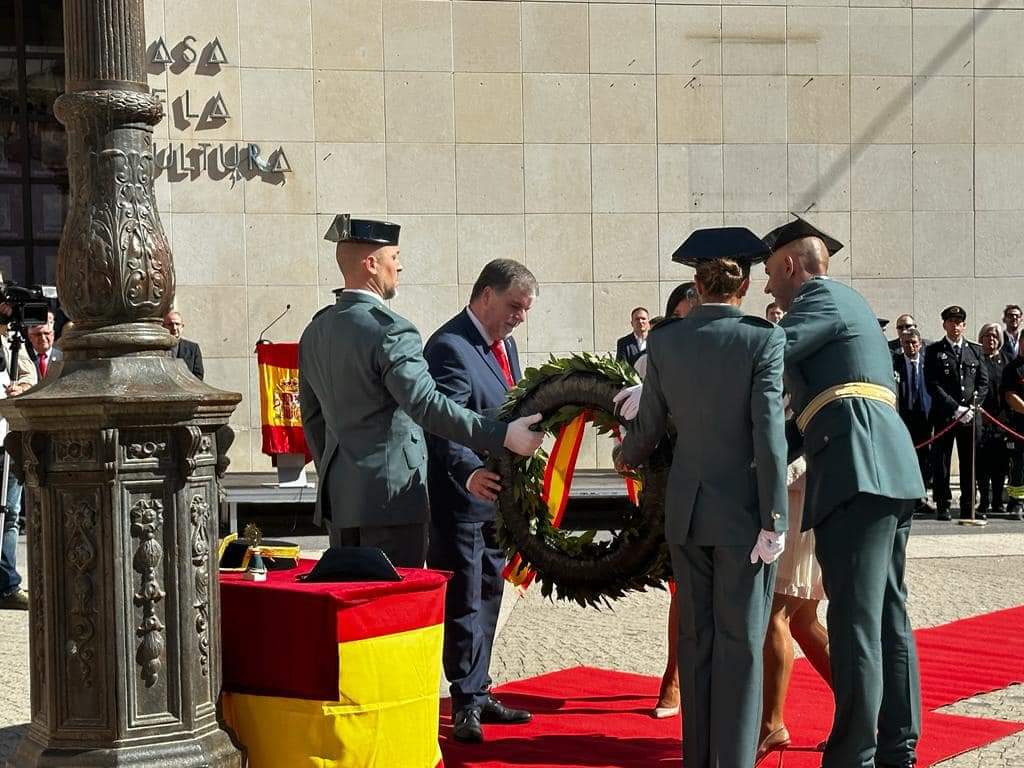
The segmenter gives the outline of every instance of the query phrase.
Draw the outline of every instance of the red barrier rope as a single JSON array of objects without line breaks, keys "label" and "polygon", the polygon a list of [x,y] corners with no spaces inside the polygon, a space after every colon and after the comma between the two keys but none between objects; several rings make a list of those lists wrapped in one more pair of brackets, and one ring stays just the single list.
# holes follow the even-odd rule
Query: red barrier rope
[{"label": "red barrier rope", "polygon": [[1018,433],[981,408],[979,409],[984,417],[1001,429],[1016,439],[1024,441],[1024,435]]},{"label": "red barrier rope", "polygon": [[930,438],[917,445],[914,446],[914,450],[919,450],[930,445],[936,441],[961,423],[959,419],[955,419],[941,430]]}]

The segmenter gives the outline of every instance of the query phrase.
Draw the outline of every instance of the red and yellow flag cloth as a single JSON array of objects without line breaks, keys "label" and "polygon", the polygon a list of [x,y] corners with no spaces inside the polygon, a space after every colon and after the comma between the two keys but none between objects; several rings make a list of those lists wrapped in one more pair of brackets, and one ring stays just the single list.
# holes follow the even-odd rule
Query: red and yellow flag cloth
[{"label": "red and yellow flag cloth", "polygon": [[307,462],[311,461],[312,457],[306,445],[302,424],[299,396],[298,344],[262,342],[256,348],[259,376],[262,441],[262,452],[272,457],[281,454],[304,454]]},{"label": "red and yellow flag cloth", "polygon": [[[552,526],[559,529],[568,501],[573,477],[586,425],[592,418],[591,412],[585,410],[560,430],[546,464],[542,489],[542,499],[546,506]],[[516,554],[503,570],[503,577],[524,592],[534,580],[535,572]],[[639,484],[631,478],[625,480],[629,501],[637,506],[639,495]],[[619,436],[616,428],[615,436],[618,441]]]},{"label": "red and yellow flag cloth", "polygon": [[402,582],[303,583],[294,576],[310,569],[314,561],[304,560],[292,571],[269,571],[266,583],[252,583],[233,573],[220,575],[222,611],[224,718],[246,748],[249,768],[433,768],[442,763],[438,741],[439,695],[446,573],[417,569],[399,569]]}]

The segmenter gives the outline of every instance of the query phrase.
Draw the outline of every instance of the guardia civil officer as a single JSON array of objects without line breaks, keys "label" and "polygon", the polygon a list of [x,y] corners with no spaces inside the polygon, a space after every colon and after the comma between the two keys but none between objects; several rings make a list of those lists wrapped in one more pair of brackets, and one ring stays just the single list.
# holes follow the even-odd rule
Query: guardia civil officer
[{"label": "guardia civil officer", "polygon": [[398,244],[399,226],[388,222],[354,219],[345,214],[337,216],[324,239],[338,243],[335,256],[346,283],[335,304],[318,312],[303,332],[299,345],[300,401],[304,432],[319,475],[315,522],[329,525],[331,545],[380,547],[396,566],[422,567],[426,556],[428,512],[426,481],[426,448],[422,428],[483,453],[507,449],[528,456],[540,446],[542,434],[528,428],[541,417],[537,414],[506,424],[466,410],[438,392],[423,357],[421,337],[414,326],[384,303],[395,296],[401,269]]},{"label": "guardia civil officer", "polygon": [[930,420],[936,435],[954,420],[960,422],[936,440],[932,447],[933,463],[933,497],[938,511],[937,520],[950,520],[951,495],[950,484],[950,464],[954,442],[956,444],[960,468],[960,489],[959,509],[961,519],[970,517],[975,493],[975,486],[971,456],[975,442],[981,435],[981,422],[974,423],[973,403],[983,404],[988,394],[989,380],[980,345],[968,341],[964,336],[966,313],[961,306],[946,307],[941,314],[945,336],[927,347],[924,354],[924,369],[925,385],[931,398]]},{"label": "guardia civil officer", "polygon": [[680,435],[701,435],[700,439],[677,441],[667,490],[665,529],[676,581],[679,618],[678,660],[683,723],[683,764],[689,768],[751,768],[757,747],[762,695],[762,651],[772,599],[776,559],[782,551],[787,524],[786,451],[782,386],[784,331],[767,320],[743,313],[739,306],[749,287],[751,264],[763,260],[769,251],[757,236],[742,227],[695,231],[673,255],[673,260],[695,267],[700,304],[684,318],[668,318],[649,334],[648,365],[637,417],[628,427],[618,465],[639,465],[649,456],[672,422]]},{"label": "guardia civil officer", "polygon": [[767,291],[787,313],[780,323],[786,334],[785,377],[798,431],[791,431],[793,446],[801,447],[807,466],[803,528],[815,530],[816,550],[827,595],[832,681],[836,705],[833,725],[822,760],[822,768],[908,768],[915,763],[920,726],[920,696],[916,653],[905,603],[905,550],[915,502],[925,494],[910,435],[898,414],[892,360],[875,315],[859,292],[827,277],[829,260],[843,245],[799,217],[764,237],[772,252],[766,263]]}]

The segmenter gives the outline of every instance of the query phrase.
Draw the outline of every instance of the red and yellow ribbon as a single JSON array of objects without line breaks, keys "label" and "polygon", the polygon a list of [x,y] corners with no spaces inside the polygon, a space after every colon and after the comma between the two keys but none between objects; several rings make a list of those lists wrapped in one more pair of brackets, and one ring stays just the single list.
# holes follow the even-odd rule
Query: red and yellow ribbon
[{"label": "red and yellow ribbon", "polygon": [[[560,527],[568,501],[573,477],[586,425],[593,418],[587,409],[561,428],[545,466],[541,498],[547,508],[551,525],[556,529]],[[534,580],[535,573],[516,553],[503,571],[503,577],[524,592]],[[626,479],[627,495],[632,504],[638,505],[639,484],[632,479]],[[618,440],[617,429],[615,435]]]}]

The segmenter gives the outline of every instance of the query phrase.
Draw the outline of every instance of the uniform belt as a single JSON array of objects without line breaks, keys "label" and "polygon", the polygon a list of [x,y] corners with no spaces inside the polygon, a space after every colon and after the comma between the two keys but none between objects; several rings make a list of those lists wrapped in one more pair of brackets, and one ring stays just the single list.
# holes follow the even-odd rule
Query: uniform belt
[{"label": "uniform belt", "polygon": [[852,382],[835,386],[822,391],[805,407],[796,419],[797,427],[803,434],[811,421],[824,407],[840,399],[858,398],[878,401],[886,404],[895,409],[897,405],[897,399],[895,393],[887,387],[880,385],[864,382]]}]

